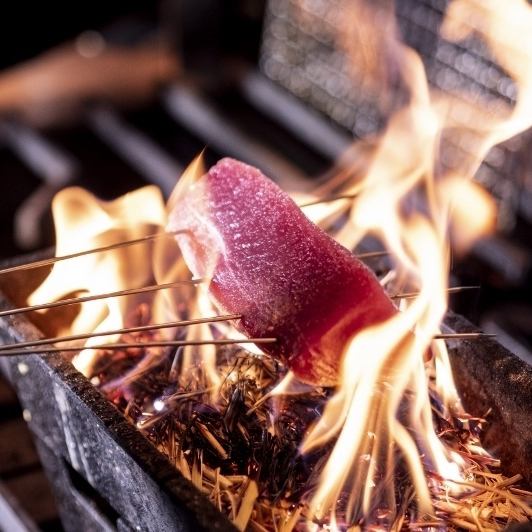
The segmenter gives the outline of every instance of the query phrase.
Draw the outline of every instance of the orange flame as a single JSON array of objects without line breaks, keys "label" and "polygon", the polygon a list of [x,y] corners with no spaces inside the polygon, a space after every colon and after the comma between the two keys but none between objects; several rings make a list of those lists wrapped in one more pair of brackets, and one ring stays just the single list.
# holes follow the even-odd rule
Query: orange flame
[{"label": "orange flame", "polygon": [[[156,187],[150,186],[138,190],[111,202],[100,201],[87,191],[76,187],[64,189],[53,200],[52,208],[56,231],[56,255],[63,255],[95,248],[152,234],[164,226],[164,204],[160,190]],[[132,246],[102,253],[88,255],[55,264],[49,276],[32,294],[28,300],[31,305],[58,300],[70,294],[82,291],[90,295],[143,286],[149,283],[152,273],[150,256],[151,250],[145,246]],[[61,332],[66,335],[122,328],[129,309],[138,305],[139,299],[131,297],[117,297],[83,304],[72,324]],[[80,353],[74,362],[77,368],[84,373],[88,373],[94,360],[94,352],[86,350]],[[87,345],[114,342],[116,337],[94,337],[87,341]]]},{"label": "orange flame", "polygon": [[[368,60],[389,61],[392,57],[408,96],[406,105],[392,112],[386,129],[365,165],[358,162],[352,171],[344,165],[356,153],[365,152],[355,146],[345,158],[339,175],[319,191],[358,194],[353,202],[345,200],[309,207],[304,211],[311,219],[322,226],[334,228],[336,238],[347,247],[354,247],[365,235],[374,234],[385,244],[396,262],[397,289],[404,287],[419,290],[419,295],[408,304],[403,302],[403,312],[384,324],[366,329],[354,337],[345,350],[340,384],[320,420],[310,431],[302,445],[302,451],[307,452],[332,440],[336,442],[321,475],[321,481],[311,501],[311,514],[320,519],[329,515],[334,530],[337,525],[336,510],[342,494],[350,493],[346,513],[347,523],[363,518],[368,523],[375,522],[375,509],[387,509],[392,516],[396,510],[393,482],[399,457],[407,466],[416,494],[419,517],[434,515],[425,472],[432,469],[445,479],[460,479],[463,460],[436,436],[428,393],[428,374],[424,362],[429,348],[434,356],[428,364],[434,368],[437,388],[447,407],[460,414],[462,408],[454,384],[444,343],[431,341],[438,330],[447,308],[446,288],[449,264],[448,231],[452,223],[456,249],[463,252],[479,237],[493,231],[496,212],[493,200],[477,183],[469,181],[492,146],[524,130],[532,124],[530,109],[532,65],[532,39],[524,28],[532,24],[532,11],[525,1],[506,2],[471,0],[456,0],[451,3],[442,31],[447,38],[461,39],[473,31],[484,37],[503,67],[515,78],[520,98],[516,106],[504,115],[485,112],[482,120],[456,122],[457,99],[430,92],[421,60],[415,52],[396,40],[393,13],[389,7],[360,0],[354,4],[363,6],[364,17],[344,18],[340,27],[339,43],[357,66],[367,67]],[[452,171],[435,173],[447,128],[464,137],[474,131],[471,155],[455,163]],[[369,20],[388,27],[387,36],[370,51],[371,41],[346,43],[346,37],[361,35],[360,25]],[[345,223],[338,229],[339,215],[347,210],[350,214]],[[360,44],[364,54],[351,53]],[[381,34],[373,25],[369,34]],[[355,9],[351,3],[348,14]]]}]

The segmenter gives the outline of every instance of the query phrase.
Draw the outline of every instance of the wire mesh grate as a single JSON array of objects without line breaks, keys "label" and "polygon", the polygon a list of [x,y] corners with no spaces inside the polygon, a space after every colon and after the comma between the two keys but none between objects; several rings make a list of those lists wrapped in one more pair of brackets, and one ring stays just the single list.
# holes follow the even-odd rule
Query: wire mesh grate
[{"label": "wire mesh grate", "polygon": [[[269,77],[349,131],[357,138],[364,138],[377,132],[384,126],[384,119],[377,103],[375,91],[366,90],[365,81],[351,68],[346,53],[337,45],[338,25],[338,10],[343,8],[340,0],[269,0],[266,11],[260,62],[262,71]],[[397,0],[396,5],[396,18],[404,41],[419,53],[424,63],[429,83],[432,88],[458,97],[474,107],[497,107],[514,105],[517,93],[515,83],[495,63],[486,44],[474,36],[456,43],[447,41],[441,37],[439,32],[449,0]],[[492,149],[475,177],[499,199],[499,224],[502,229],[511,230],[520,209],[530,215],[528,205],[523,205],[523,198],[532,197],[532,185],[527,170],[531,165],[528,157],[524,156],[525,135]],[[469,148],[463,140],[458,144],[449,143],[446,154],[450,160]]]}]

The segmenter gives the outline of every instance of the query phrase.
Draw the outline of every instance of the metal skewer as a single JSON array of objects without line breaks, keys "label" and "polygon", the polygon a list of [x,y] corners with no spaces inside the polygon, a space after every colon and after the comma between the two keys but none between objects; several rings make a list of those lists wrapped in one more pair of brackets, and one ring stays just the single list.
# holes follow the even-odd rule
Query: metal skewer
[{"label": "metal skewer", "polygon": [[[184,231],[172,231],[156,233],[135,239],[120,242],[96,248],[81,251],[70,254],[43,259],[6,268],[0,270],[1,275],[38,268],[54,264],[63,261],[102,252],[109,251],[148,242],[157,239],[176,235]],[[359,258],[369,258],[389,255],[389,251],[377,251],[375,252],[369,252],[356,255]]]},{"label": "metal skewer", "polygon": [[433,338],[435,340],[443,340],[450,339],[448,340],[459,339],[472,339],[489,338],[493,338],[497,336],[496,334],[479,332],[471,332],[469,333],[446,333],[434,335]]},{"label": "metal skewer", "polygon": [[12,349],[4,351],[0,351],[0,357],[39,354],[43,354],[67,352],[78,352],[86,349],[97,350],[116,350],[132,348],[161,347],[177,347],[207,345],[221,345],[244,344],[264,344],[277,342],[277,338],[247,338],[245,339],[220,339],[216,340],[178,341],[164,341],[120,343],[75,347],[58,347],[31,349]]},{"label": "metal skewer", "polygon": [[5,268],[0,270],[0,275],[42,267],[62,261],[71,259],[96,253],[108,251],[147,242],[156,239],[175,235],[180,233],[181,231],[166,232],[165,231],[130,240],[120,242],[100,247],[73,253],[71,254],[59,256]]},{"label": "metal skewer", "polygon": [[223,315],[210,317],[153,324],[103,331],[51,338],[47,338],[36,340],[4,345],[0,346],[0,352],[5,350],[14,349],[74,341],[87,339],[96,337],[147,331],[178,327],[184,327],[199,324],[227,321],[241,318],[240,314]]},{"label": "metal skewer", "polygon": [[327,197],[315,200],[303,204],[297,205],[301,208],[317,205],[323,203],[327,203],[337,201],[344,199],[353,199],[357,197],[359,193],[353,193],[351,194],[347,194]]},{"label": "metal skewer", "polygon": [[[447,293],[456,293],[464,291],[471,290],[479,289],[479,286],[460,286],[458,287],[451,287],[446,290]],[[408,292],[394,295],[390,296],[392,300],[393,299],[406,299],[413,298],[418,296],[420,292],[415,292]]]},{"label": "metal skewer", "polygon": [[[134,342],[96,345],[77,347],[41,347],[38,349],[0,349],[0,357],[16,356],[23,355],[35,355],[53,353],[61,353],[81,351],[87,349],[115,350],[142,347],[183,347],[193,345],[221,345],[244,344],[270,344],[276,342],[277,338],[246,338],[242,339],[236,338],[225,338],[218,340],[177,340],[146,342]],[[434,335],[433,340],[472,340],[480,338],[495,338],[495,334],[476,332],[470,333],[447,333]],[[91,336],[101,336],[101,333],[95,333]],[[23,344],[15,344],[17,347]]]},{"label": "metal skewer", "polygon": [[118,297],[156,291],[165,289],[174,288],[180,285],[184,285],[188,284],[193,285],[202,283],[204,279],[193,279],[189,280],[177,281],[170,283],[150,285],[144,287],[129,289],[106,293],[66,299],[47,303],[0,311],[0,317],[25,313],[33,311],[46,309],[81,303],[114,297]]},{"label": "metal skewer", "polygon": [[359,259],[362,259],[378,257],[386,256],[390,254],[390,252],[388,251],[376,251],[372,252],[367,252],[354,255]]},{"label": "metal skewer", "polygon": [[[0,357],[39,354],[59,353],[64,352],[77,352],[85,349],[98,350],[116,350],[132,348],[161,347],[177,347],[207,345],[221,345],[244,344],[252,343],[259,344],[273,343],[278,340],[275,338],[247,338],[245,339],[229,339],[186,341],[172,341],[134,342],[75,347],[46,347],[19,349],[18,348],[21,344],[15,344],[17,349],[5,349],[12,346],[6,346],[0,350]],[[434,335],[433,340],[450,340],[469,339],[492,338],[496,336],[495,334],[476,332],[469,333],[446,333]],[[101,333],[95,333],[91,335],[96,337],[101,335]]]}]

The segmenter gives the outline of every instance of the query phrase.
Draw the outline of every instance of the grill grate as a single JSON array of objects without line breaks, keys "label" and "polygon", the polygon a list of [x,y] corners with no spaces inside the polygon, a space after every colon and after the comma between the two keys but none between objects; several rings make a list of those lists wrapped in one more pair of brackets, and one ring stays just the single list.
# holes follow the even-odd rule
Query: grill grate
[{"label": "grill grate", "polygon": [[[378,132],[385,123],[378,109],[374,91],[367,91],[362,77],[350,69],[347,55],[335,44],[335,35],[338,31],[338,11],[341,7],[341,0],[269,0],[266,12],[260,61],[263,73],[352,133],[358,139]],[[512,80],[495,64],[488,48],[479,38],[472,37],[458,43],[446,41],[438,34],[449,0],[396,0],[396,13],[398,25],[405,42],[419,53],[423,60],[431,87],[445,93],[456,94],[473,106],[511,106],[515,104],[516,87]],[[510,230],[514,225],[519,211],[526,215],[527,204],[520,203],[520,196],[527,187],[524,175],[530,164],[523,155],[526,144],[522,136],[503,145],[494,147],[475,177],[499,199],[499,224],[501,229]],[[448,150],[465,150],[463,146],[450,143]]]}]

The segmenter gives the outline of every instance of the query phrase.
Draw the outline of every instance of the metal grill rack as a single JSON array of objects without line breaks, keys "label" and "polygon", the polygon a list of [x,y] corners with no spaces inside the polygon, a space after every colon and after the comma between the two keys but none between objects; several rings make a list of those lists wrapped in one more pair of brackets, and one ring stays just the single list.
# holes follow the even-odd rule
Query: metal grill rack
[{"label": "metal grill rack", "polygon": [[[375,94],[363,90],[364,85],[349,66],[348,58],[335,42],[334,36],[338,29],[337,14],[343,2],[337,0],[271,0],[267,5],[260,62],[264,74],[353,134],[357,138],[364,138],[382,129],[384,121],[378,109]],[[510,106],[515,103],[516,85],[494,62],[486,45],[479,38],[469,38],[465,41],[457,43],[446,41],[438,34],[448,4],[448,0],[397,0],[396,5],[397,22],[404,41],[419,53],[425,65],[429,83],[434,88],[447,93],[460,94],[473,104],[494,105],[503,101]],[[527,157],[525,139],[520,138],[493,148],[475,178],[496,195],[500,202],[499,224],[502,229],[510,230],[514,227],[518,213],[529,217],[531,208],[530,186],[525,183],[525,173],[530,164]],[[463,146],[455,145],[452,149],[463,150]]]}]

